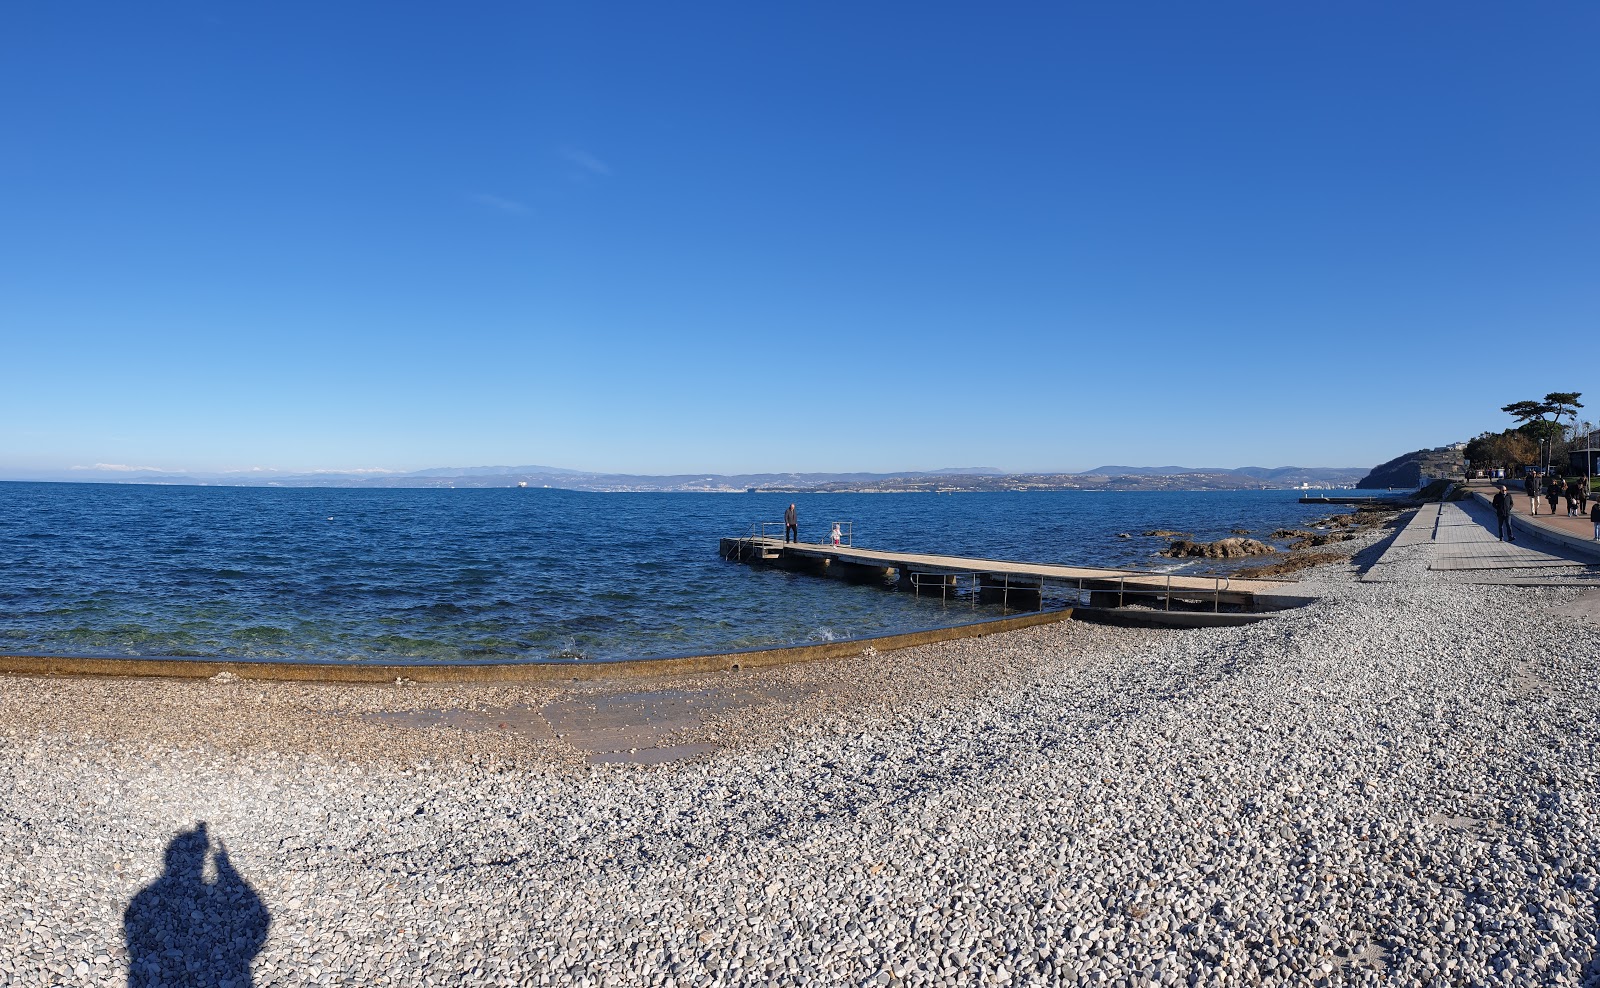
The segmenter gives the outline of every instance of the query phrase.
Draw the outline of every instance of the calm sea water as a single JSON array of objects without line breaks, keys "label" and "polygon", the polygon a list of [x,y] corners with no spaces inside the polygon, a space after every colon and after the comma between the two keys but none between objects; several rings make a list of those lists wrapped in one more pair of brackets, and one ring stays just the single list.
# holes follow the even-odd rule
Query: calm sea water
[{"label": "calm sea water", "polygon": [[791,499],[799,505],[802,538],[821,542],[833,520],[853,520],[856,545],[1035,561],[1174,568],[1155,554],[1166,542],[1138,535],[1149,528],[1179,529],[1209,540],[1241,527],[1259,534],[1328,514],[1329,507],[1298,505],[1296,492],[1048,492],[942,495],[593,494],[541,489],[431,490],[283,489],[0,483],[0,650],[16,653],[213,656],[350,661],[491,661],[652,656],[834,639],[962,623],[998,612],[721,561],[718,538],[748,532],[752,522],[777,521]]}]

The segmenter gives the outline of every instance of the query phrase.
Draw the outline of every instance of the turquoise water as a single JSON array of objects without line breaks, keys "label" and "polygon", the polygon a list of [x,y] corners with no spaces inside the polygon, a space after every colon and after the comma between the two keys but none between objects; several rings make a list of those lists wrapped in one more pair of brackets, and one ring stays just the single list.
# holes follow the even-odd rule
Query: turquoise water
[{"label": "turquoise water", "polygon": [[491,661],[638,657],[810,642],[964,623],[1001,612],[726,562],[718,558],[718,538],[747,533],[754,522],[779,520],[790,499],[798,503],[803,539],[822,542],[832,521],[853,521],[857,545],[1047,562],[1176,568],[1155,554],[1166,542],[1140,536],[1145,529],[1177,529],[1211,540],[1240,527],[1261,535],[1338,510],[1297,503],[1298,492],[1042,492],[945,495],[599,494],[542,489],[417,490],[295,489],[0,483],[0,649],[13,653],[201,656],[334,661]]}]

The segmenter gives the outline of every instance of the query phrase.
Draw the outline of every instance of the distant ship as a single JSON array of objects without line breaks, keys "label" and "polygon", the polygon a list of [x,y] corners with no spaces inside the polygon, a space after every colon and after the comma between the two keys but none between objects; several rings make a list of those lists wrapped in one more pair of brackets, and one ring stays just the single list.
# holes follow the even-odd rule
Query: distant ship
[{"label": "distant ship", "polygon": [[524,488],[528,487],[528,483],[525,481],[521,481],[516,485],[520,488]]}]

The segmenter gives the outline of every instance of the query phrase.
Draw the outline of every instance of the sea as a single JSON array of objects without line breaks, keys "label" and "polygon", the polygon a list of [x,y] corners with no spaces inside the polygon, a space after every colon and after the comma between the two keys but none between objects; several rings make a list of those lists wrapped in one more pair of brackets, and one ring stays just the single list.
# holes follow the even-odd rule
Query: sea
[{"label": "sea", "polygon": [[797,503],[802,539],[823,542],[834,522],[845,523],[857,546],[1017,560],[1194,572],[1217,564],[1184,565],[1157,555],[1168,540],[1141,533],[1158,529],[1184,531],[1201,540],[1299,527],[1339,509],[1298,503],[1300,491],[1117,492],[1085,491],[933,494],[595,493],[538,488],[448,489],[262,488],[0,482],[0,652],[7,654],[206,657],[327,662],[426,662],[593,661],[704,653],[844,639],[961,624],[1001,615],[997,606],[930,598],[722,560],[718,541],[780,520],[789,502]]}]

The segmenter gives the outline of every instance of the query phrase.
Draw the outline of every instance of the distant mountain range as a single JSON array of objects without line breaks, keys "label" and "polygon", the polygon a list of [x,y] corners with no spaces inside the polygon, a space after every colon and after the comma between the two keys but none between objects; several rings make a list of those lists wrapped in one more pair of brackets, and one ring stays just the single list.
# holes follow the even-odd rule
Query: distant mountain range
[{"label": "distant mountain range", "polygon": [[14,476],[18,480],[98,482],[215,486],[450,488],[498,488],[518,486],[593,491],[743,491],[747,490],[840,492],[849,491],[958,491],[1050,489],[1236,489],[1352,485],[1367,473],[1366,468],[1278,467],[1211,468],[1106,466],[1074,473],[1011,473],[992,467],[958,467],[894,473],[785,473],[645,475],[598,473],[539,465],[432,468],[402,473],[377,471],[294,473],[267,471],[220,473],[185,473],[100,464],[94,467]]}]

